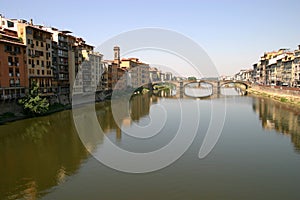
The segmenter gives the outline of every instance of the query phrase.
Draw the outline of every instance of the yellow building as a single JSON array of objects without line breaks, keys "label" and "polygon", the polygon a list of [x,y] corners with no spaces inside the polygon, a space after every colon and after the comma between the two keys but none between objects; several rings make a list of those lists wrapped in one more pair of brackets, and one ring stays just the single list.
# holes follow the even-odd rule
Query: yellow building
[{"label": "yellow building", "polygon": [[51,68],[52,64],[51,57],[52,49],[52,33],[42,29],[42,27],[40,26],[33,25],[32,21],[29,23],[24,20],[17,21],[18,37],[22,38],[23,42],[27,47],[27,63],[29,82],[29,87],[34,81],[39,85],[41,94],[47,96],[53,95],[52,86],[53,72]]}]

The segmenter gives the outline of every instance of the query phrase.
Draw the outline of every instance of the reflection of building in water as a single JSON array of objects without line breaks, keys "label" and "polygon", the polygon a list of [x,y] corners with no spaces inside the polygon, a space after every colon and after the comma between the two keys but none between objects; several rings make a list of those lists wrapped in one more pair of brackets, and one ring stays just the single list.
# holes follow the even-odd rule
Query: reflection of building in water
[{"label": "reflection of building in water", "polygon": [[[135,97],[131,99],[130,104],[131,116],[132,120],[137,121],[142,117],[147,115],[149,114],[150,106],[150,97],[148,93],[139,97],[142,97],[140,98],[135,98]],[[136,97],[138,97],[137,95]]]},{"label": "reflection of building in water", "polygon": [[64,182],[66,177],[76,173],[81,164],[89,155],[78,136],[73,121],[71,111],[66,111],[40,118],[35,118],[14,122],[14,129],[10,126],[0,126],[0,154],[1,159],[0,172],[0,199],[6,199],[3,195],[14,194],[7,199],[37,199],[41,197],[41,191],[45,191],[52,187]]},{"label": "reflection of building in water", "polygon": [[[128,106],[128,101],[124,101],[122,98],[115,100],[112,103],[108,102],[102,103],[99,107],[95,108],[100,111],[97,114],[98,120],[102,129],[105,132],[103,133],[116,132],[116,138],[121,138],[121,131],[120,126],[130,126],[132,123],[132,121],[139,121],[139,119],[145,116],[149,115],[151,98],[149,94],[133,96],[130,101]],[[117,113],[113,114],[116,110],[112,110],[112,104],[117,105]]]},{"label": "reflection of building in water", "polygon": [[265,99],[255,98],[253,104],[253,110],[260,115],[259,116],[262,123],[263,128],[271,130],[275,130],[280,133],[291,137],[291,140],[297,150],[300,150],[300,109],[286,105],[273,101]]}]

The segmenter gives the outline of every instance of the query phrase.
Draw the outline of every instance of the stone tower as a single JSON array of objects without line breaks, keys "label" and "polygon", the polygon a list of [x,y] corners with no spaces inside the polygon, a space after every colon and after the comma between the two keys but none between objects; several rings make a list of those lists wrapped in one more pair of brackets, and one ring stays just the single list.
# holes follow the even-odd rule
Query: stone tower
[{"label": "stone tower", "polygon": [[119,65],[120,63],[120,48],[117,46],[115,46],[114,49],[114,63],[115,63]]}]

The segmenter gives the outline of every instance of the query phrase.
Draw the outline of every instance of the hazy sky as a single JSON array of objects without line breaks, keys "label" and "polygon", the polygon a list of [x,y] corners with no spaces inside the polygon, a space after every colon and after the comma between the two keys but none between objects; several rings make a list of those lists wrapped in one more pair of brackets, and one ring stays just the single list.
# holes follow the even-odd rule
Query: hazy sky
[{"label": "hazy sky", "polygon": [[252,68],[252,64],[256,62],[261,54],[266,51],[276,50],[280,48],[288,48],[295,49],[300,42],[300,1],[296,0],[277,1],[235,0],[206,0],[190,1],[186,0],[178,1],[175,0],[161,1],[102,1],[98,0],[94,1],[74,1],[62,0],[42,1],[0,0],[0,13],[6,17],[11,18],[18,18],[28,19],[33,18],[35,24],[42,24],[56,27],[60,29],[67,29],[73,31],[74,35],[82,37],[90,44],[97,46],[108,39],[123,32],[138,28],[151,27],[155,27],[164,28],[176,31],[192,39],[200,45],[208,54],[216,66],[220,74],[234,74],[242,68]]}]

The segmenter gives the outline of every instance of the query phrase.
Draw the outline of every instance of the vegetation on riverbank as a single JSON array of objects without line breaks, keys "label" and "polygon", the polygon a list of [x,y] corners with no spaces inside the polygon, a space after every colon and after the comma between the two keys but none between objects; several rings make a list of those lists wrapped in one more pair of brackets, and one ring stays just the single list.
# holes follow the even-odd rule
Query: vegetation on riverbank
[{"label": "vegetation on riverbank", "polygon": [[258,88],[250,88],[246,91],[248,91],[248,93],[252,95],[266,97],[282,103],[284,103],[297,106],[300,107],[300,95],[295,95],[279,94],[279,93],[262,90]]},{"label": "vegetation on riverbank", "polygon": [[[33,111],[28,110],[28,106],[24,109],[22,113],[18,113],[8,112],[1,114],[0,115],[0,125],[10,122],[34,117],[45,116],[58,112],[65,110],[73,109],[71,104],[65,105],[58,103],[53,103],[55,104],[50,104],[47,106],[47,110],[45,112],[35,113],[31,112]],[[144,94],[148,93],[150,90],[146,88],[142,87],[141,87],[134,90],[133,89],[129,89],[116,92],[114,95],[115,99],[116,98],[122,97],[128,95],[134,96],[132,95]],[[25,102],[30,102],[30,98],[32,103],[36,100],[33,99],[37,96],[32,96],[28,95]],[[96,102],[99,102],[106,101],[111,99],[112,94],[105,96],[105,98]],[[35,103],[32,107],[37,106],[39,105]]]},{"label": "vegetation on riverbank", "polygon": [[45,116],[58,112],[65,110],[68,110],[72,108],[72,106],[70,105],[65,105],[57,103],[50,105],[48,111],[40,115],[34,115],[36,116],[31,115],[27,115],[23,113],[16,113],[8,112],[1,114],[0,115],[0,125],[10,122],[16,121],[20,120],[34,117]]},{"label": "vegetation on riverbank", "polygon": [[47,99],[46,98],[42,98],[39,92],[39,87],[36,83],[32,83],[32,86],[28,94],[23,98],[18,101],[21,106],[22,104],[23,109],[23,113],[26,115],[37,116],[41,115],[45,113],[49,110],[49,103]]}]

